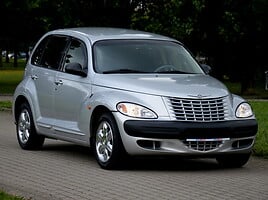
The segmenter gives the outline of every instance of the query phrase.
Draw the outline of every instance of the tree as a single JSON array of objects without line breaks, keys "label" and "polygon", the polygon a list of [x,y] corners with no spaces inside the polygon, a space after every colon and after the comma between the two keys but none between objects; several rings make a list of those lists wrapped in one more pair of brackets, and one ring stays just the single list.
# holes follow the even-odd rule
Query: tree
[{"label": "tree", "polygon": [[222,1],[208,0],[195,0],[191,1],[185,0],[152,0],[148,1],[134,1],[136,4],[136,8],[132,18],[132,28],[142,29],[143,30],[163,34],[177,39],[183,42],[195,54],[200,54],[209,57],[209,62],[214,66],[218,66],[214,71],[216,76],[217,75],[219,79],[221,76],[219,72],[221,68],[217,65],[217,59],[218,55],[221,55],[221,49],[218,48],[220,42],[218,35],[218,26],[221,22],[221,18],[223,11]]},{"label": "tree", "polygon": [[258,70],[260,75],[258,78],[260,79],[264,77],[264,72],[268,70],[267,58],[268,46],[268,42],[267,38],[268,32],[268,1],[264,0],[254,0],[253,3],[253,12],[255,16],[256,24],[256,35],[255,39],[256,45],[256,58],[255,62],[258,66]]},{"label": "tree", "polygon": [[195,55],[199,54],[208,57],[208,64],[212,65],[214,71],[213,75],[220,79],[224,77],[228,77],[232,80],[241,82],[242,86],[242,92],[253,86],[256,75],[262,76],[268,68],[266,59],[268,27],[268,2],[264,0],[177,0],[56,0],[52,1],[48,0],[1,0],[0,7],[0,16],[2,20],[2,29],[0,33],[0,49],[11,51],[27,50],[29,46],[33,46],[37,40],[42,35],[49,30],[68,27],[87,26],[99,26],[122,27],[143,30],[161,34],[173,37],[183,42]]},{"label": "tree", "polygon": [[[193,47],[190,49],[196,49],[196,46],[200,45],[197,39],[200,37],[198,33],[200,31],[200,27],[198,23],[198,19],[201,12],[204,8],[203,4],[205,0],[196,0],[192,1],[184,0],[145,0],[141,1],[137,0],[132,2],[135,6],[134,13],[132,16],[132,22],[131,27],[135,29],[139,29],[143,30],[157,33],[173,37],[183,41],[189,45],[187,46]],[[195,42],[197,42],[194,46],[193,38]]]},{"label": "tree", "polygon": [[119,0],[87,0],[89,1],[81,0],[56,0],[52,1],[48,0],[1,0],[0,7],[0,16],[3,21],[4,30],[0,32],[0,49],[11,50],[15,52],[14,66],[17,67],[17,61],[16,57],[18,50],[28,51],[28,47],[34,45],[37,40],[46,32],[50,30],[61,28],[83,26],[106,26],[125,27],[129,27],[131,12],[131,1]]},{"label": "tree", "polygon": [[[7,0],[2,0],[0,8],[0,14],[1,19],[6,19],[2,21],[2,25],[3,29],[1,30],[0,37],[0,48],[9,51],[13,50],[15,54],[14,61],[14,66],[17,67],[17,53],[19,50],[28,51],[28,46],[35,37],[36,39],[36,35],[39,31],[38,26],[36,28],[34,18],[32,18],[32,9],[34,6],[34,1],[28,0],[15,0],[11,1]],[[7,56],[6,54],[6,58],[8,58]],[[8,61],[8,59],[5,60]]]},{"label": "tree", "polygon": [[267,1],[263,0],[195,0],[191,1],[183,0],[134,0],[135,7],[131,26],[132,28],[155,32],[176,38],[186,44],[195,54],[199,53],[208,57],[208,64],[212,65],[214,71],[213,75],[220,79],[224,77],[228,77],[232,80],[241,82],[241,93],[246,92],[248,88],[253,86],[256,75],[265,63],[266,60],[263,52],[267,52],[267,41],[266,37],[267,33],[268,5]]}]

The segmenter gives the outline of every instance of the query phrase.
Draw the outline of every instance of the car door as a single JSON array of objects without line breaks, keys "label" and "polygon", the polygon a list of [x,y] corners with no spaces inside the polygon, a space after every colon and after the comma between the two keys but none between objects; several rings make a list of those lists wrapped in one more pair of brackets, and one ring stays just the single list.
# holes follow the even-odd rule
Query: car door
[{"label": "car door", "polygon": [[87,72],[88,62],[86,46],[81,40],[75,39],[73,37],[66,52],[65,58],[64,58],[62,70],[57,75],[56,81],[57,83],[55,90],[55,125],[54,129],[55,129],[57,135],[78,140],[83,140],[83,136],[86,134],[81,130],[81,121],[85,119],[81,119],[81,114],[87,107],[85,104],[86,98],[90,95],[91,91],[91,87],[89,82],[89,78],[78,75],[67,73],[65,70],[66,65],[73,63],[79,63],[85,72]]},{"label": "car door", "polygon": [[40,129],[49,133],[53,131],[51,129],[54,122],[54,117],[55,113],[53,107],[54,109],[55,80],[62,61],[62,55],[68,43],[68,38],[64,36],[50,35],[43,39],[38,46],[32,56],[31,61],[32,68],[31,77],[33,81],[35,86],[36,98],[36,107],[39,108],[37,114],[37,125]]}]

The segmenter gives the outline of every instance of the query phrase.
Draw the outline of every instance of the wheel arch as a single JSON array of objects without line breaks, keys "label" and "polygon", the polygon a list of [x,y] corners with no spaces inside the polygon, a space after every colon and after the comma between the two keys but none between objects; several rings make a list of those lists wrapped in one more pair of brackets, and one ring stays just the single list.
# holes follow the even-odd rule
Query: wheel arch
[{"label": "wheel arch", "polygon": [[97,127],[97,122],[100,117],[103,113],[111,113],[111,111],[106,107],[102,105],[98,106],[97,106],[92,113],[90,123],[90,139],[89,137],[90,142],[90,146],[92,146],[92,140],[94,136],[94,132]]},{"label": "wheel arch", "polygon": [[21,95],[17,97],[14,103],[14,107],[13,109],[14,115],[14,119],[16,122],[20,113],[19,112],[20,106],[24,103],[26,103],[31,107],[28,100],[25,96]]},{"label": "wheel arch", "polygon": [[[120,131],[118,129],[118,125],[115,117],[113,112],[104,106],[99,106],[93,111],[93,115],[91,119],[91,128],[90,126],[91,131],[90,140],[90,144],[93,150],[96,159],[101,168],[106,169],[115,169],[119,167],[124,162],[127,157],[127,153],[123,144]],[[103,124],[106,124],[106,126],[109,126],[108,137],[103,128]],[[112,146],[112,148],[107,148],[107,146]],[[97,141],[98,137],[102,138]],[[98,131],[101,127],[102,131]]]}]

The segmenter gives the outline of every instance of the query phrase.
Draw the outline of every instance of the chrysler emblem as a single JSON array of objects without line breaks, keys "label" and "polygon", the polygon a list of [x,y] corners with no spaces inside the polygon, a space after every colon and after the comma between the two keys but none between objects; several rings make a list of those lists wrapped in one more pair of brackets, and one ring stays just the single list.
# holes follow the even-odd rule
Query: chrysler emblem
[{"label": "chrysler emblem", "polygon": [[201,99],[211,96],[212,95],[203,95],[199,94],[197,95],[189,95],[187,96],[196,98]]}]

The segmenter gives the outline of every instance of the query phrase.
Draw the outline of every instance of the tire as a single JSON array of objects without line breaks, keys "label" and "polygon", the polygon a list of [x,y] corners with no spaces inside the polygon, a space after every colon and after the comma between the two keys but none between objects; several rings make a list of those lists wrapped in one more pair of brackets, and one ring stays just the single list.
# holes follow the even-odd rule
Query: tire
[{"label": "tire", "polygon": [[36,131],[33,119],[32,113],[30,107],[27,102],[20,105],[19,114],[16,120],[16,129],[18,142],[21,148],[26,150],[30,150],[39,149],[41,148],[44,142],[44,136],[38,135]]},{"label": "tire", "polygon": [[216,159],[220,166],[230,168],[239,168],[245,165],[248,161],[250,157],[251,153],[246,153],[248,154],[239,154],[227,155],[223,155],[216,158]]},{"label": "tire", "polygon": [[95,157],[97,161],[101,168],[106,169],[116,169],[119,167],[126,156],[125,150],[123,146],[119,131],[117,125],[113,116],[109,113],[104,113],[99,117],[96,128],[94,132],[93,143]]}]

